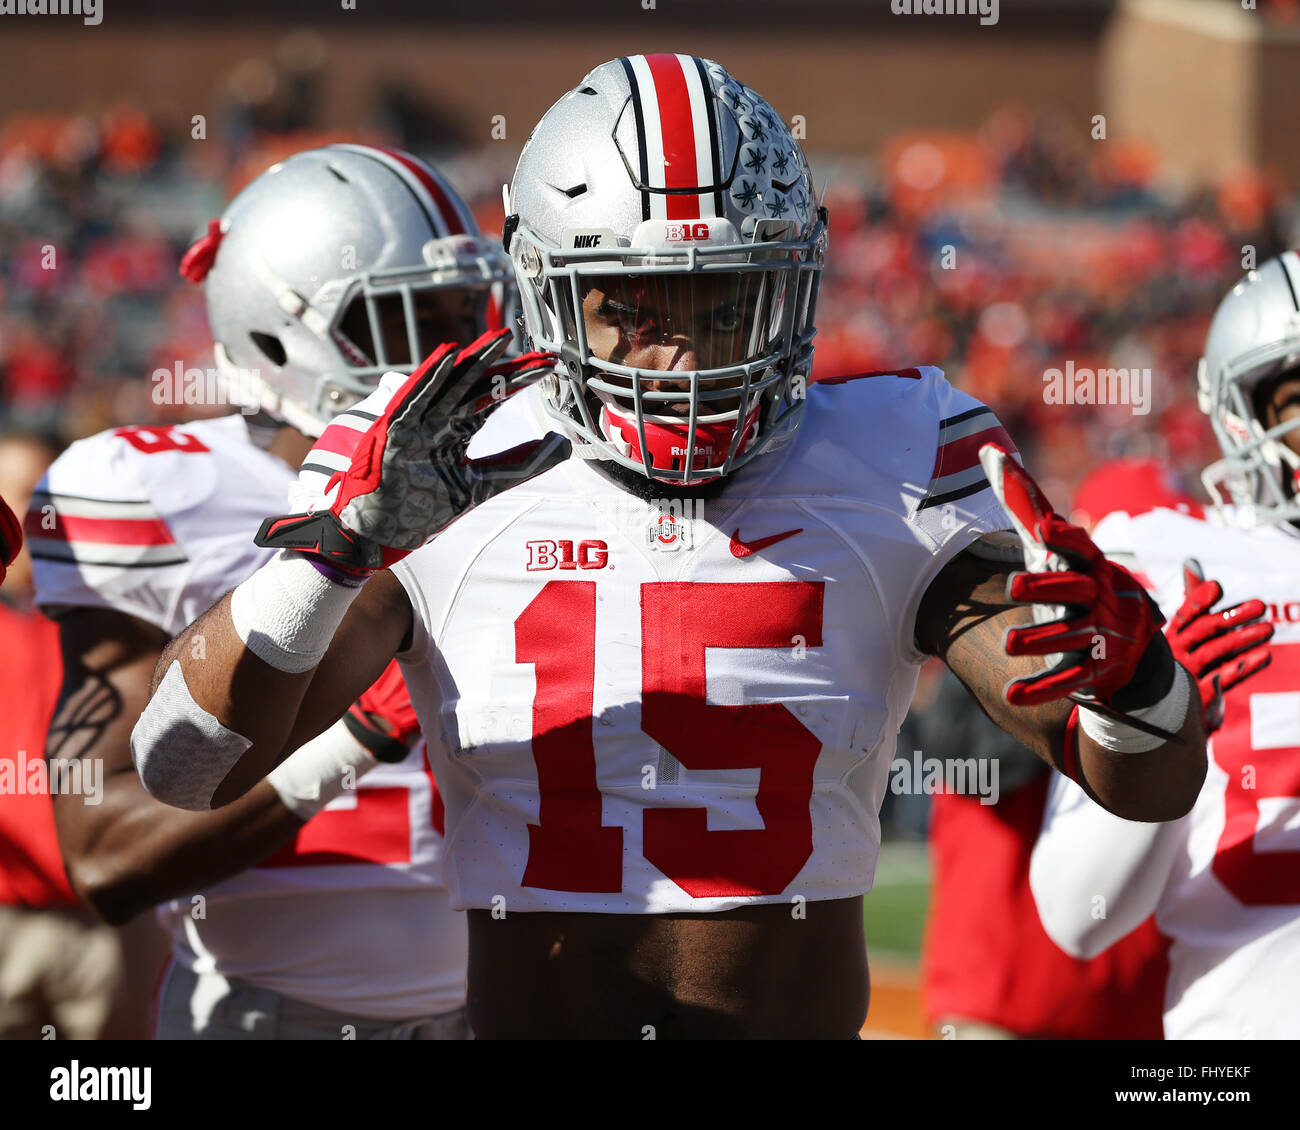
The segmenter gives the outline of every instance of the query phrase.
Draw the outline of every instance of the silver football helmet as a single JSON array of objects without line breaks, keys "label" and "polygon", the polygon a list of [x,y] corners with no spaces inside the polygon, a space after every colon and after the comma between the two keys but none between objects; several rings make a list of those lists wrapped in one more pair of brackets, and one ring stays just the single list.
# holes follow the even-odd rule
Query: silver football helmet
[{"label": "silver football helmet", "polygon": [[1300,257],[1290,250],[1247,274],[1222,300],[1213,317],[1198,370],[1198,405],[1208,416],[1224,457],[1202,472],[1202,481],[1220,513],[1228,502],[1234,506],[1233,524],[1258,524],[1300,521],[1300,459],[1282,440],[1287,433],[1300,426],[1300,418],[1267,429],[1256,412],[1253,394],[1262,382],[1300,366]]},{"label": "silver football helmet", "polygon": [[467,205],[433,169],[408,153],[342,143],[299,153],[272,167],[245,187],[182,260],[181,275],[203,285],[218,367],[232,400],[262,409],[311,436],[318,436],[330,418],[366,396],[386,371],[411,372],[439,343],[474,339],[491,325],[510,280],[509,263],[499,249],[484,239]]},{"label": "silver football helmet", "polygon": [[[562,362],[545,384],[549,411],[575,436],[575,455],[621,464],[660,482],[686,486],[719,478],[788,440],[801,419],[812,359],[817,287],[827,242],[827,216],[815,199],[810,169],[792,132],[766,101],[715,62],[687,55],[661,54],[617,59],[597,67],[547,112],[526,142],[506,198],[505,244],[513,262],[527,333],[535,348],[559,353]],[[670,360],[657,366],[635,365],[657,348]]]}]

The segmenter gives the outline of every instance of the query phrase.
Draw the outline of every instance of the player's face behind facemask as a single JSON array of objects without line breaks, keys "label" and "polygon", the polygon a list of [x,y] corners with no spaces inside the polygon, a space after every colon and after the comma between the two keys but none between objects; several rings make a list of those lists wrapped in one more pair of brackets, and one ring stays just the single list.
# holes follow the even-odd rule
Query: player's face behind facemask
[{"label": "player's face behind facemask", "polygon": [[1283,434],[1279,439],[1293,452],[1300,456],[1300,369],[1291,369],[1259,384],[1254,391],[1253,403],[1257,416],[1266,429],[1271,429],[1281,424],[1291,423],[1297,426]]},{"label": "player's face behind facemask", "polygon": [[[586,282],[582,304],[584,327],[593,357],[637,369],[683,373],[727,367],[760,357],[769,343],[769,331],[762,318],[765,285],[771,285],[762,273],[740,274],[722,273],[707,275],[596,276]],[[690,379],[642,381],[643,391],[685,394],[653,399],[647,410],[653,415],[690,416]],[[736,375],[701,382],[699,416],[715,416],[737,410],[739,397],[719,394],[742,385],[743,379]],[[611,373],[610,383],[632,390],[632,378]]]},{"label": "player's face behind facemask", "polygon": [[417,365],[443,343],[467,344],[480,336],[490,295],[486,287],[443,287],[428,289],[411,289],[406,296],[400,291],[369,297],[359,294],[353,300],[339,322],[339,331],[359,352],[359,364],[411,367]]},{"label": "player's face behind facemask", "polygon": [[[1300,368],[1292,368],[1257,383],[1250,393],[1250,403],[1257,419],[1264,429],[1270,431],[1281,426],[1290,426],[1276,439],[1300,460]],[[1295,498],[1300,492],[1299,473],[1283,466],[1281,473],[1282,490],[1287,498]]]},{"label": "player's face behind facemask", "polygon": [[[580,309],[586,347],[597,368],[587,383],[587,405],[603,432],[654,467],[680,470],[686,445],[693,444],[696,467],[717,467],[733,446],[743,447],[752,437],[759,410],[757,398],[745,391],[746,378],[735,369],[767,355],[780,332],[784,280],[773,271],[751,270],[704,273],[592,274],[582,278]],[[713,496],[722,490],[722,479],[690,484],[669,483],[634,472],[612,476],[642,496],[678,495]]]}]

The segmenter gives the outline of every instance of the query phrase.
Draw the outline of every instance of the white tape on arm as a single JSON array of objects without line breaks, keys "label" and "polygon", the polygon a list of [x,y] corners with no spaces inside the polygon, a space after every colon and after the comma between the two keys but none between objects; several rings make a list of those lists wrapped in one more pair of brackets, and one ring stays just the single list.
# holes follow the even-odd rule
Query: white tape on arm
[{"label": "white tape on arm", "polygon": [[233,590],[230,608],[234,628],[248,650],[276,669],[291,674],[307,672],[319,664],[347,610],[360,591],[361,579],[356,586],[343,585],[325,576],[306,557],[283,550]]},{"label": "white tape on arm", "polygon": [[271,772],[266,779],[274,788],[285,806],[305,822],[322,810],[333,800],[354,788],[357,780],[380,763],[350,734],[344,722],[340,720],[329,729],[297,750]]},{"label": "white tape on arm", "polygon": [[179,661],[174,660],[134,727],[131,737],[132,759],[144,787],[152,797],[175,807],[196,811],[208,811],[218,787],[252,743],[224,725],[195,702],[186,683]]},{"label": "white tape on arm", "polygon": [[[1080,728],[1098,745],[1111,752],[1126,753],[1147,752],[1163,744],[1162,739],[1080,706]],[[1174,733],[1179,732],[1185,722],[1192,693],[1190,679],[1182,667],[1175,663],[1175,676],[1169,692],[1162,699],[1151,706],[1131,712],[1133,716],[1152,725]]]}]

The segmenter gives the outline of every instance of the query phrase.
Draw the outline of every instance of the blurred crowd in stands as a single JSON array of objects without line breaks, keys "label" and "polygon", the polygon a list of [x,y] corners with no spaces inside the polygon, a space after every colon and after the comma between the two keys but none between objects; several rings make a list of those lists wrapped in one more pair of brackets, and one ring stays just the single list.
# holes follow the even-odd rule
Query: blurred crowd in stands
[{"label": "blurred crowd in stands", "polygon": [[[882,152],[855,159],[810,153],[817,175],[827,179],[832,241],[822,288],[816,375],[930,363],[994,406],[1052,494],[1066,499],[1087,467],[1118,453],[1159,455],[1191,477],[1213,453],[1194,399],[1194,374],[1209,313],[1226,287],[1242,273],[1246,247],[1262,262],[1289,242],[1289,197],[1260,170],[1233,170],[1217,185],[1191,192],[1143,145],[1089,138],[1087,124],[1008,108],[974,133],[897,135]],[[311,115],[292,109],[204,124],[209,138],[171,135],[131,106],[115,106],[98,117],[14,115],[0,123],[0,424],[52,429],[71,439],[119,422],[146,422],[195,410],[154,405],[149,377],[156,369],[212,365],[201,294],[178,279],[175,267],[184,248],[241,184],[289,151],[342,138],[305,128]],[[447,154],[402,134],[422,126],[397,100],[369,139],[409,145],[436,161],[473,203],[485,230],[500,230],[500,186],[512,171],[505,147]],[[1143,415],[1128,405],[1086,406],[1045,403],[1044,373],[1069,361],[1079,366],[1151,369],[1154,408]]]}]

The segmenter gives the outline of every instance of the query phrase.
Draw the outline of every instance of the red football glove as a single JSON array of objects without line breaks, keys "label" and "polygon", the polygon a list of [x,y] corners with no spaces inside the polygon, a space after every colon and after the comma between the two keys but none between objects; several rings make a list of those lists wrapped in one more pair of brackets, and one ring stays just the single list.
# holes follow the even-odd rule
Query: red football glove
[{"label": "red football glove", "polygon": [[354,737],[379,761],[394,763],[402,761],[421,736],[420,726],[398,663],[395,659],[350,708],[343,721]]},{"label": "red football glove", "polygon": [[1004,644],[1008,655],[1045,656],[1046,671],[1010,682],[1005,691],[1008,703],[1030,707],[1065,697],[1089,706],[1103,705],[1107,714],[1143,708],[1162,698],[1173,675],[1172,656],[1159,630],[1165,619],[1138,581],[1122,567],[1108,560],[1085,532],[1056,513],[1035,482],[1005,450],[987,443],[979,451],[985,473],[1020,535],[1028,571],[1014,573],[1008,580],[1008,598],[1034,604],[1035,626],[1009,629]]},{"label": "red football glove", "polygon": [[1206,732],[1212,732],[1221,726],[1224,712],[1223,693],[1268,665],[1272,658],[1267,646],[1273,635],[1273,625],[1261,622],[1267,611],[1264,601],[1252,599],[1218,612],[1210,610],[1224,595],[1219,581],[1206,580],[1198,562],[1189,558],[1184,564],[1185,600],[1165,630],[1174,656],[1196,678],[1204,709]]},{"label": "red football glove", "polygon": [[389,566],[421,546],[463,513],[509,487],[540,474],[569,456],[570,442],[555,433],[486,459],[466,460],[466,447],[493,409],[552,370],[554,356],[535,352],[503,362],[497,360],[510,342],[508,329],[485,334],[463,350],[455,344],[442,345],[399,387],[387,376],[378,390],[341,416],[374,420],[364,433],[336,421],[326,429],[304,462],[299,481],[316,500],[307,512],[266,519],[255,539],[257,545],[311,552],[348,571],[364,573]]},{"label": "red football glove", "polygon": [[21,548],[23,540],[21,524],[8,505],[0,497],[0,583],[4,580],[8,566],[13,562]]}]

